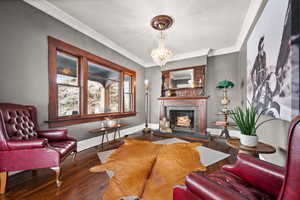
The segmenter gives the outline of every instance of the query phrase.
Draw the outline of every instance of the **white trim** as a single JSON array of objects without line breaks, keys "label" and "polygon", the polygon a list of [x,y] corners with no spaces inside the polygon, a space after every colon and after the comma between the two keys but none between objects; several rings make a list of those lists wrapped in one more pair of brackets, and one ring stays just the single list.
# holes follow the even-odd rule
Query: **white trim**
[{"label": "white trim", "polygon": [[66,24],[78,31],[92,38],[117,52],[143,66],[145,65],[145,62],[124,48],[118,45],[114,42],[85,24],[80,21],[54,5],[46,0],[25,0],[23,1],[38,9],[49,15]]},{"label": "white trim", "polygon": [[[97,136],[92,138],[80,141],[77,144],[77,151],[79,152],[98,145],[101,143],[102,136]],[[120,132],[121,137],[124,137],[125,135],[129,135],[137,132],[142,130],[145,126],[145,124],[141,124],[139,125],[128,128],[124,129],[123,128]],[[113,138],[113,133],[111,133],[107,136],[109,136],[109,140],[112,140]],[[106,141],[106,137],[105,140],[103,141]]]},{"label": "white trim", "polygon": [[[197,51],[190,52],[176,55],[167,62],[169,62],[191,58],[204,56],[211,57],[215,56],[228,54],[237,52],[240,50],[235,46],[231,46],[226,48],[211,50],[213,49],[205,49]],[[157,66],[158,65],[153,62],[148,62],[150,63],[145,63],[145,68]]]},{"label": "white trim", "polygon": [[223,48],[221,49],[211,50],[208,55],[208,57],[210,57],[222,55],[233,53],[237,52],[241,49],[239,49],[235,46],[231,46],[229,47]]},{"label": "white trim", "polygon": [[259,10],[265,1],[268,1],[266,0],[251,0],[249,7],[249,8],[245,17],[243,23],[239,36],[236,42],[236,46],[238,50],[240,50],[250,30],[250,29],[254,22]]}]

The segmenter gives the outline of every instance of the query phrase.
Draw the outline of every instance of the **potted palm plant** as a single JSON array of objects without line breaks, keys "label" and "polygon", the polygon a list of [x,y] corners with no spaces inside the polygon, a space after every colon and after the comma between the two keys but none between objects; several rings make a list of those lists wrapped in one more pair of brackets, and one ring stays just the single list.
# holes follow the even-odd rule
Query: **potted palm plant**
[{"label": "potted palm plant", "polygon": [[256,107],[255,108],[252,104],[244,110],[240,107],[236,107],[235,109],[230,112],[230,116],[236,124],[240,130],[241,132],[241,136],[240,140],[241,144],[245,146],[254,147],[257,145],[258,141],[258,137],[256,134],[257,129],[262,125],[267,122],[272,120],[274,119],[263,120],[265,121],[260,121],[260,117],[262,116],[263,112],[263,111],[259,112]]}]

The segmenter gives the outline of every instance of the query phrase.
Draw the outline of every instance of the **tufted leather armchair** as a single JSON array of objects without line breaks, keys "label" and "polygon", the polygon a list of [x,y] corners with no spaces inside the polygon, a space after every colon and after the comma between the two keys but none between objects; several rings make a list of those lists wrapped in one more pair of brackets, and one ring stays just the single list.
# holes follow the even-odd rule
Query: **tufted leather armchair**
[{"label": "tufted leather armchair", "polygon": [[222,169],[211,174],[206,177],[195,173],[191,174],[186,177],[186,186],[176,186],[173,191],[173,199],[176,200],[256,200],[260,199],[265,200],[271,199],[284,200],[300,200],[300,116],[299,114],[291,123],[289,131],[289,136],[287,160],[285,168],[280,167],[244,154],[238,154],[237,161],[234,165],[223,166]]},{"label": "tufted leather armchair", "polygon": [[0,103],[0,178],[1,184],[0,193],[5,193],[5,189],[7,178],[7,173],[11,171],[28,170],[42,168],[51,168],[56,171],[56,181],[58,188],[61,184],[60,177],[60,166],[62,161],[73,152],[73,160],[75,159],[77,148],[77,143],[75,139],[67,135],[67,130],[40,130],[37,119],[37,112],[35,106],[28,106],[5,103]]}]

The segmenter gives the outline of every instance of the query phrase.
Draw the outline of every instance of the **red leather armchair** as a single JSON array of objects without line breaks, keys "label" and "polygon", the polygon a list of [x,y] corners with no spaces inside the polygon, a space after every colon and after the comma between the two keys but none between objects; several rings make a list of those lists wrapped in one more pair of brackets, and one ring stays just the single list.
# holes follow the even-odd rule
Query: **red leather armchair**
[{"label": "red leather armchair", "polygon": [[28,170],[42,168],[51,168],[56,171],[56,181],[58,188],[61,184],[60,177],[60,166],[62,161],[68,156],[73,153],[73,160],[75,159],[77,148],[77,143],[75,139],[67,135],[67,130],[40,130],[38,125],[36,108],[33,106],[27,106],[5,103],[0,103],[0,180],[1,184],[0,193],[5,193],[5,189],[7,178],[7,173],[11,171]]},{"label": "red leather armchair", "polygon": [[288,153],[287,158],[286,167],[283,168],[255,158],[245,154],[239,154],[236,163],[232,165],[223,166],[222,169],[211,174],[206,177],[202,175],[194,173],[186,176],[186,186],[176,186],[173,191],[173,199],[176,200],[256,200],[261,199],[266,200],[270,199],[285,200],[300,200],[300,119],[300,115],[291,122],[289,133]]}]

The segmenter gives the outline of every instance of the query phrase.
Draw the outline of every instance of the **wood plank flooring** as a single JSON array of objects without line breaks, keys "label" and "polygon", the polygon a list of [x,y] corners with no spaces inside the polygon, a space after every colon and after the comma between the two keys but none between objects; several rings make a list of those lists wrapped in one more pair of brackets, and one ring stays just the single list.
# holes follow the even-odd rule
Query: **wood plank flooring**
[{"label": "wood plank flooring", "polygon": [[[7,190],[6,194],[0,196],[0,200],[101,200],[103,193],[108,182],[108,176],[104,173],[95,174],[88,171],[89,168],[100,163],[97,154],[99,147],[95,147],[78,153],[75,165],[71,162],[71,157],[66,159],[62,166],[62,179],[63,183],[60,188],[56,188],[55,177],[55,172],[49,169],[42,169],[31,171],[25,171],[8,177]],[[234,163],[236,152],[225,145],[224,141],[222,142],[213,141],[202,143],[207,147],[227,153],[232,154],[228,159],[221,161],[209,167],[206,174],[210,173],[218,169],[225,164]],[[152,141],[166,139],[158,136],[143,135],[142,133],[137,133],[129,136],[129,137],[139,139]],[[122,143],[120,142],[113,144],[105,144],[105,150],[116,148]]]}]

